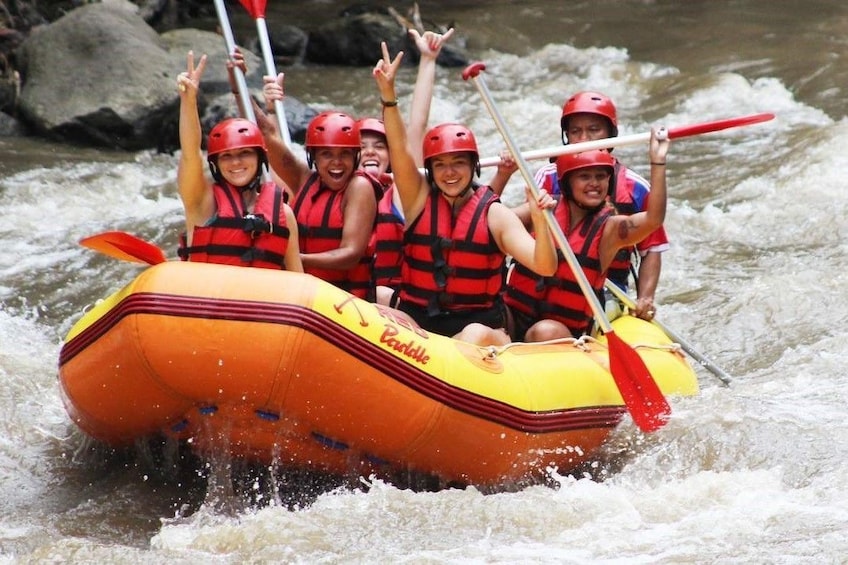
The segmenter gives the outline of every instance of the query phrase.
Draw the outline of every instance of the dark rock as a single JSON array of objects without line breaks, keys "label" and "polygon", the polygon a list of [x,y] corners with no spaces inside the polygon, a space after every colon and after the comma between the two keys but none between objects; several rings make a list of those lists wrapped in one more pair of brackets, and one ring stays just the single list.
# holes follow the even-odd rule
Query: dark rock
[{"label": "dark rock", "polygon": [[[418,50],[406,31],[414,24],[388,9],[370,9],[366,6],[358,5],[345,11],[340,18],[326,23],[310,33],[306,53],[306,61],[311,63],[356,66],[373,66],[381,55],[381,43],[385,41],[391,54],[402,50],[408,55],[404,57],[404,64],[411,65],[417,64],[419,57]],[[470,60],[462,47],[458,47],[449,43],[444,45],[437,60],[437,64],[448,67],[466,66]]]},{"label": "dark rock", "polygon": [[385,41],[390,52],[394,53],[405,48],[407,35],[405,30],[391,15],[369,12],[330,21],[310,33],[306,53],[306,61],[322,64],[332,64],[354,66],[373,66],[381,55],[381,42]]},{"label": "dark rock", "polygon": [[21,47],[21,72],[23,82],[19,107],[20,117],[40,134],[55,139],[126,149],[137,149],[152,146],[165,116],[172,117],[177,100],[174,84],[174,58],[164,47],[157,33],[138,16],[134,4],[90,4],[71,12],[53,23],[35,29]]},{"label": "dark rock", "polygon": [[19,137],[28,135],[27,128],[18,120],[6,114],[0,113],[0,137]]},{"label": "dark rock", "polygon": [[[171,152],[178,146],[177,125],[179,98],[175,89],[175,76],[186,67],[186,51],[208,54],[208,64],[202,80],[200,102],[203,123],[208,126],[212,120],[236,113],[224,63],[227,56],[224,39],[211,32],[181,27],[216,17],[213,3],[199,0],[107,0],[91,3],[87,0],[15,0],[4,3],[0,15],[0,109],[15,123],[36,135],[56,140],[130,150],[154,147]],[[311,33],[290,25],[270,26],[268,32],[276,67],[310,63],[371,67],[381,55],[380,43],[386,41],[391,52],[406,51],[405,64],[417,64],[418,52],[406,33],[407,28],[425,29],[419,13],[413,10],[407,18],[393,9],[358,3]],[[318,112],[292,97],[285,101],[287,121],[293,139],[302,143],[307,122]],[[244,50],[249,70],[246,78],[255,99],[260,100],[264,66],[259,45],[254,37]],[[446,67],[467,65],[462,38],[457,36],[442,49],[437,63]],[[427,23],[426,28],[443,31],[445,27]]]},{"label": "dark rock", "polygon": [[[19,108],[20,118],[40,135],[57,140],[129,150],[157,147],[160,151],[173,151],[178,145],[177,130],[179,99],[175,86],[175,76],[186,68],[186,53],[193,49],[197,61],[204,52],[209,59],[201,83],[200,112],[207,110],[207,100],[219,97],[229,104],[216,117],[234,116],[237,112],[224,63],[227,57],[225,40],[217,34],[194,29],[180,29],[158,35],[137,13],[133,4],[105,4],[93,4],[77,9],[53,23],[36,28],[21,47],[23,79]],[[286,101],[287,116],[296,139],[304,130],[303,117],[310,114],[294,98]],[[260,57],[242,48],[248,68],[246,79],[249,85],[261,86],[264,66]],[[253,95],[261,100],[261,90],[254,90]],[[4,93],[0,81],[0,96]]]},{"label": "dark rock", "polygon": [[[272,28],[269,26],[268,32],[270,47],[274,57],[275,62],[277,66],[289,66],[304,62],[308,40],[308,34],[303,30],[295,26],[287,25],[279,25]],[[261,54],[262,48],[257,37],[251,44],[251,49],[257,53]]]}]

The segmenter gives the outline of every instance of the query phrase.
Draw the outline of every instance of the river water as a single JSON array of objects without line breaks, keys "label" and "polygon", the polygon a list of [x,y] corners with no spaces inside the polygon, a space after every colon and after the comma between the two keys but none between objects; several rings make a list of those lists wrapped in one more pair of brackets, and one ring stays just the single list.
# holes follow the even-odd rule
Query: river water
[{"label": "river water", "polygon": [[[669,160],[669,208],[666,227],[673,246],[664,256],[658,317],[735,378],[730,388],[699,366],[702,395],[672,402],[674,416],[668,426],[646,438],[625,422],[590,475],[551,476],[552,484],[489,494],[471,488],[419,493],[362,477],[346,488],[312,496],[294,510],[283,492],[272,492],[272,503],[249,505],[215,479],[216,471],[182,462],[174,472],[151,472],[142,453],[110,454],[84,440],[68,419],[59,396],[56,371],[61,339],[87,306],[134,278],[141,268],[78,247],[79,238],[109,230],[124,230],[159,243],[173,255],[183,216],[175,188],[175,156],[150,153],[114,153],[18,139],[0,139],[0,302],[0,562],[151,563],[844,563],[848,552],[848,370],[848,274],[848,224],[846,88],[848,84],[848,6],[842,0],[686,2],[661,1],[495,2],[424,2],[424,18],[455,23],[473,57],[487,62],[486,81],[520,145],[527,150],[557,145],[559,109],[566,95],[580,89],[601,90],[617,101],[622,134],[646,132],[652,124],[682,125],[761,112],[775,112],[775,121],[672,142]],[[367,69],[285,68],[289,92],[320,108],[335,106],[363,116],[378,111],[376,89]],[[454,69],[439,69],[431,123],[457,119],[473,127],[485,157],[495,155],[503,145],[474,88]],[[306,7],[268,7],[268,22],[301,23],[338,10],[340,2],[310,2]],[[622,147],[616,153],[637,170],[647,171],[646,147]],[[408,103],[414,69],[402,78],[401,103]],[[253,23],[234,14],[239,34]],[[519,186],[512,183],[506,198],[516,198]],[[208,493],[201,475],[212,477]]]}]

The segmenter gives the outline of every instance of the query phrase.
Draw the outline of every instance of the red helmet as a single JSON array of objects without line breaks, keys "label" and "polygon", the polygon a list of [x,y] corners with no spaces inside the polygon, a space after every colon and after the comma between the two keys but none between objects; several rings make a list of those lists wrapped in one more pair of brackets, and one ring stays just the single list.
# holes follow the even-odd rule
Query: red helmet
[{"label": "red helmet", "polygon": [[430,158],[447,153],[462,152],[470,152],[474,155],[473,159],[477,162],[479,155],[476,140],[472,132],[463,125],[452,123],[445,123],[434,127],[425,134],[423,145],[423,158],[426,163]]},{"label": "red helmet", "polygon": [[359,149],[360,145],[360,136],[356,121],[347,114],[336,111],[325,111],[314,117],[307,126],[305,145],[307,149],[318,147],[347,147]]},{"label": "red helmet", "polygon": [[210,131],[207,142],[207,157],[211,158],[225,151],[244,148],[257,148],[264,154],[267,150],[264,138],[258,126],[249,120],[238,118],[222,120]]},{"label": "red helmet", "polygon": [[568,125],[568,117],[574,114],[581,113],[587,113],[600,115],[604,117],[609,121],[611,130],[611,137],[618,136],[617,115],[615,106],[609,97],[601,93],[589,91],[583,91],[575,94],[566,100],[562,109],[561,126],[564,135]]},{"label": "red helmet", "polygon": [[386,137],[386,132],[384,122],[380,119],[371,117],[367,117],[358,120],[356,123],[360,132],[373,132]]},{"label": "red helmet", "polygon": [[592,150],[574,154],[559,156],[556,161],[557,177],[562,185],[563,180],[567,173],[577,170],[589,167],[605,167],[610,169],[610,174],[614,174],[614,160],[611,154],[605,150]]}]

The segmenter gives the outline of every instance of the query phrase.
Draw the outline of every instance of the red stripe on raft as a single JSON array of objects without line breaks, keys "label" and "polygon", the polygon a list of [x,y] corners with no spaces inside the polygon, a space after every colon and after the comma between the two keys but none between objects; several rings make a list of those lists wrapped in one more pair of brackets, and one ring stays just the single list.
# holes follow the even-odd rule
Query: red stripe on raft
[{"label": "red stripe on raft", "polygon": [[527,433],[546,433],[590,428],[613,427],[618,424],[626,410],[623,406],[603,406],[541,412],[528,411],[454,387],[411,365],[310,309],[288,304],[191,297],[151,293],[138,293],[127,297],[85,330],[63,345],[59,358],[59,366],[66,363],[106,333],[124,317],[139,314],[282,324],[304,329],[371,366],[387,376],[440,403],[465,413]]}]

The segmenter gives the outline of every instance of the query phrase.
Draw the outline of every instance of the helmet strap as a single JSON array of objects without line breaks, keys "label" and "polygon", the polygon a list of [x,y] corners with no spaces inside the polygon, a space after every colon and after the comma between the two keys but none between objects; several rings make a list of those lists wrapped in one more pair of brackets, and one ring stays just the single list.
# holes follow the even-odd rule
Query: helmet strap
[{"label": "helmet strap", "polygon": [[233,186],[238,192],[242,193],[249,190],[254,190],[258,192],[261,187],[261,182],[264,172],[269,170],[269,164],[266,156],[261,153],[258,165],[257,174],[251,182],[241,187],[235,187],[230,183],[225,180],[217,165],[217,158],[209,159],[208,164],[213,178],[217,184]]},{"label": "helmet strap", "polygon": [[223,184],[224,180],[217,165],[217,156],[212,158],[208,159],[208,163],[210,171],[214,180],[219,184]]},{"label": "helmet strap", "polygon": [[[429,159],[424,163],[424,169],[425,177],[429,185],[434,188],[447,198],[454,198],[454,200],[459,200],[466,196],[468,192],[472,190],[477,186],[473,179],[473,175],[471,181],[465,189],[460,194],[455,197],[451,197],[444,193],[435,181],[433,177],[431,165]],[[472,166],[473,172],[479,177],[481,173],[481,166],[478,159],[477,162]]]},{"label": "helmet strap", "polygon": [[238,188],[239,192],[243,193],[245,192],[254,191],[258,192],[261,187],[261,180],[262,176],[261,171],[251,182],[244,186]]},{"label": "helmet strap", "polygon": [[439,188],[435,183],[432,183],[441,194],[449,202],[452,207],[458,202],[463,200],[476,186],[474,182],[471,182],[461,193],[455,196],[451,196],[446,193]]}]

